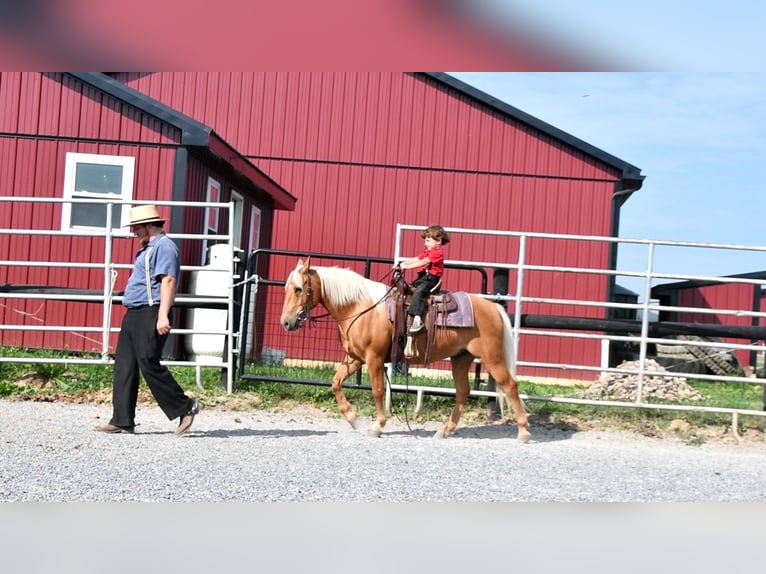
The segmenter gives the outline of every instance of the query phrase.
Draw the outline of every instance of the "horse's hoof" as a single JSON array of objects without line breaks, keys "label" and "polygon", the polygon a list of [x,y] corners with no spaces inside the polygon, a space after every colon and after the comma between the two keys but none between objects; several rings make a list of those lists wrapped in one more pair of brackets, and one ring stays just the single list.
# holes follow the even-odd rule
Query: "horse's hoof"
[{"label": "horse's hoof", "polygon": [[354,430],[358,430],[358,420],[357,416],[354,414],[349,417],[346,418],[347,421]]},{"label": "horse's hoof", "polygon": [[518,439],[519,443],[524,444],[528,443],[531,437],[531,434],[527,431],[521,432],[521,430],[518,434]]},{"label": "horse's hoof", "polygon": [[372,426],[368,431],[366,436],[374,438],[378,438],[380,437],[382,433],[382,429],[376,426]]},{"label": "horse's hoof", "polygon": [[443,430],[439,430],[438,432],[437,430],[433,436],[434,439],[443,439],[447,437],[447,435]]}]

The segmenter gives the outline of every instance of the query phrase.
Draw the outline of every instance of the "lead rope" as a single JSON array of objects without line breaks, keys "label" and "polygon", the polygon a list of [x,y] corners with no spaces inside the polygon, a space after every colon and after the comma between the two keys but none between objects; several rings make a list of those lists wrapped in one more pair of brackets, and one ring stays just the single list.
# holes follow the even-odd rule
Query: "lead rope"
[{"label": "lead rope", "polygon": [[[312,321],[330,316],[329,312],[319,316],[311,317],[311,305],[313,298],[313,291],[311,287],[311,282],[310,273],[305,289],[307,295],[305,309],[306,321],[311,328]],[[370,307],[355,315],[352,322],[346,331],[347,334],[354,322],[362,316],[373,309],[379,304],[385,300],[396,287],[396,283],[392,283],[382,297]],[[405,396],[404,415],[406,424],[409,431],[413,433],[409,420],[407,410],[408,396],[409,370],[408,368],[405,377]],[[391,389],[391,381],[386,370],[384,370],[384,375],[390,391]],[[401,272],[401,269],[393,269],[384,275],[380,282],[395,271]]]},{"label": "lead rope", "polygon": [[[404,413],[404,418],[407,428],[409,432],[414,433],[413,429],[411,427],[408,415],[409,377],[409,370],[407,367],[407,372],[405,376],[405,396],[403,409]],[[389,390],[392,394],[392,382],[388,375],[388,371],[384,369],[385,377],[386,381],[389,386]],[[396,366],[394,363],[391,367],[395,370]],[[419,438],[416,434],[415,438]],[[405,362],[405,366],[407,366]]]}]

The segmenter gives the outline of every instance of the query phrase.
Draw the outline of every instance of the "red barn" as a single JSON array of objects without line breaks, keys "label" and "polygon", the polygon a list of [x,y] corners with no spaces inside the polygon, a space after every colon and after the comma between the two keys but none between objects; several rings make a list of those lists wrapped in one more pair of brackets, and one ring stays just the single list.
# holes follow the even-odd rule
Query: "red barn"
[{"label": "red barn", "polygon": [[[642,184],[640,169],[445,74],[433,73],[370,72],[364,73],[161,72],[113,74],[116,79],[212,127],[247,158],[299,198],[295,211],[275,213],[273,248],[305,253],[314,252],[392,258],[397,223],[425,226],[435,222],[447,227],[618,236],[620,207]],[[578,245],[554,240],[536,243],[528,254],[528,263],[557,266],[614,268],[617,252],[607,244]],[[526,296],[610,300],[613,285],[602,276],[587,276],[572,283],[557,273],[529,273]],[[599,345],[575,340],[543,340],[529,335],[522,344],[525,360],[599,364]],[[455,261],[517,261],[518,240],[465,235],[448,244],[446,257]],[[604,317],[604,309],[531,304],[524,310],[529,313]],[[444,288],[478,291],[482,288],[476,274],[452,271]],[[295,257],[285,260],[273,258],[269,276],[282,279],[295,264]],[[421,240],[414,233],[401,244],[407,254],[420,249]],[[278,325],[266,324],[266,336],[278,337]],[[373,279],[384,276],[384,266],[370,272]],[[291,346],[290,340],[282,340],[280,347]],[[513,272],[508,284],[516,284]]]},{"label": "red barn", "polygon": [[[176,202],[236,201],[240,217],[233,232],[235,243],[246,249],[258,244],[270,246],[274,211],[294,209],[295,198],[235,149],[211,128],[101,73],[0,73],[0,196],[18,198],[0,203],[0,261],[0,285],[38,285],[87,290],[104,286],[104,270],[66,267],[69,262],[104,264],[107,204],[65,203],[61,200]],[[34,302],[17,299],[0,304],[0,325],[35,324],[33,318],[48,325],[101,326],[101,312],[94,312],[93,303],[61,301]],[[229,234],[228,219],[223,209],[160,207],[161,214],[169,216],[168,231],[172,234]],[[99,342],[75,333],[22,330],[0,330],[0,345],[100,352]],[[185,239],[181,243],[182,265],[203,265],[205,241]],[[136,245],[131,241],[114,241],[112,261],[131,263]],[[112,206],[112,233],[126,236],[124,225],[130,204]],[[73,236],[22,233],[31,230],[72,232]],[[124,289],[128,273],[119,274],[114,290]],[[27,201],[23,198],[52,199],[59,202]],[[118,325],[122,315],[116,311],[111,324]]]},{"label": "red barn", "polygon": [[[241,247],[254,246],[249,227],[261,209],[260,247],[303,253],[320,253],[392,258],[397,223],[425,226],[436,222],[448,228],[618,236],[621,206],[644,181],[640,169],[443,73],[370,72],[366,73],[159,72],[96,74],[3,74],[0,86],[3,158],[0,177],[4,189],[62,197],[66,152],[136,156],[136,199],[197,199],[242,197]],[[530,243],[526,263],[553,267],[614,268],[617,253],[614,245],[549,239]],[[572,282],[556,270],[525,273],[525,296],[606,301],[613,299],[614,283],[602,275],[585,275]],[[522,360],[598,365],[600,345],[583,340],[542,338],[531,335],[524,338]],[[485,235],[461,235],[448,245],[447,260],[517,262],[519,239]],[[523,312],[604,318],[604,309],[529,302]],[[443,287],[477,292],[486,287],[475,272],[452,269]],[[206,229],[203,213],[171,213],[171,223],[184,231]],[[283,280],[297,259],[293,256],[269,260],[268,277]],[[423,246],[416,232],[402,238],[403,255],[413,254]],[[51,213],[33,219],[39,225],[57,227],[63,215],[53,206]],[[260,327],[266,344],[282,335],[274,321]],[[31,215],[13,212],[3,222],[33,226]],[[189,247],[184,262],[198,265],[202,250]],[[22,273],[4,281],[40,283],[41,278]],[[369,271],[372,278],[381,278],[390,267],[380,263]],[[59,260],[72,256],[73,245],[49,256]],[[277,342],[280,349],[293,346],[294,337]],[[513,270],[506,284],[516,285]],[[523,374],[547,375],[532,369]],[[561,371],[557,376],[580,376]]]}]

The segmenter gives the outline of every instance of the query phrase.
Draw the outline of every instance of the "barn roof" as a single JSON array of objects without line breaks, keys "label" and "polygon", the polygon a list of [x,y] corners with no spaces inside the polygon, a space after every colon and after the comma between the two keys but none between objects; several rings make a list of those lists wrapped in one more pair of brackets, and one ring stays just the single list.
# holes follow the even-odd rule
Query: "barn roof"
[{"label": "barn roof", "polygon": [[[717,280],[692,279],[659,284],[652,287],[651,292],[651,296],[657,296],[675,291],[688,289],[727,284],[725,281]],[[766,271],[757,271],[745,273],[721,276],[721,279],[731,278],[732,279],[749,279],[762,280],[766,279]]]},{"label": "barn roof", "polygon": [[180,112],[100,72],[67,72],[68,75],[105,93],[179,130],[181,134],[181,145],[206,149],[217,159],[222,160],[243,177],[272,198],[276,209],[294,210],[297,199],[254,165],[224,140],[211,128]]},{"label": "barn roof", "polygon": [[431,78],[476,100],[519,122],[527,125],[621,172],[622,189],[630,192],[639,190],[645,177],[639,168],[573,136],[478,89],[443,72],[419,72],[414,75],[421,74]]}]

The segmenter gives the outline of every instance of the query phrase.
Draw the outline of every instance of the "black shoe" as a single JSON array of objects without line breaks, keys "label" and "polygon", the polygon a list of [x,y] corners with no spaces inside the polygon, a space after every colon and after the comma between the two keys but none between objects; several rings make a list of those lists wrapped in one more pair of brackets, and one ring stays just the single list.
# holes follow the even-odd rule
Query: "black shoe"
[{"label": "black shoe", "polygon": [[200,406],[195,400],[190,410],[184,415],[180,418],[179,425],[175,432],[175,436],[179,437],[186,433],[192,425],[195,415],[199,414]]},{"label": "black shoe", "polygon": [[114,434],[125,433],[130,434],[134,434],[135,430],[135,426],[120,426],[109,423],[109,424],[94,427],[94,430],[100,432]]}]

